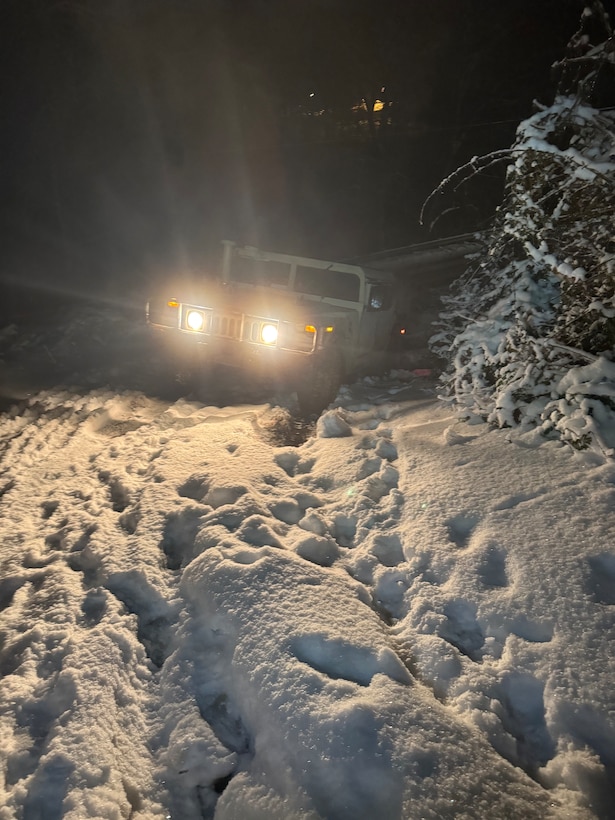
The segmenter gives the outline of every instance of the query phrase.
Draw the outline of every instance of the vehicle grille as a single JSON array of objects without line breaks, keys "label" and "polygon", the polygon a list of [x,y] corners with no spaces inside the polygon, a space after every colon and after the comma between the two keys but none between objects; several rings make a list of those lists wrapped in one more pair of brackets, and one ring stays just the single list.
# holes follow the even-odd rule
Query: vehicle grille
[{"label": "vehicle grille", "polygon": [[[182,304],[182,329],[204,336],[223,339],[228,339],[247,342],[255,344],[263,344],[261,334],[264,324],[271,324],[278,325],[278,321],[266,317],[246,316],[238,313],[218,311],[194,305]],[[203,317],[203,328],[198,331],[192,331],[186,321],[191,311],[199,312]]]},{"label": "vehicle grille", "polygon": [[228,314],[214,313],[212,317],[210,333],[214,336],[226,338],[237,339],[241,339],[241,316],[237,314]]}]

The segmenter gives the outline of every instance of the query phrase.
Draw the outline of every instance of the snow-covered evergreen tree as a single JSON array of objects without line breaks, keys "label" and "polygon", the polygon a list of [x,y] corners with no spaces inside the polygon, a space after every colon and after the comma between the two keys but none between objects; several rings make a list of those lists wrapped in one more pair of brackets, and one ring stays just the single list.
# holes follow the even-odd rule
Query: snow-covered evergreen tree
[{"label": "snow-covered evergreen tree", "polygon": [[553,105],[542,107],[519,127],[512,149],[475,160],[453,175],[455,182],[494,161],[508,161],[504,199],[487,238],[485,254],[479,255],[445,301],[437,335],[432,338],[432,350],[450,362],[443,379],[444,391],[467,413],[477,415],[499,426],[538,426],[545,434],[554,431],[578,447],[594,446],[613,455],[615,441],[615,106],[615,39],[601,2],[586,3],[579,30],[571,41],[566,57],[554,67],[559,86]]}]

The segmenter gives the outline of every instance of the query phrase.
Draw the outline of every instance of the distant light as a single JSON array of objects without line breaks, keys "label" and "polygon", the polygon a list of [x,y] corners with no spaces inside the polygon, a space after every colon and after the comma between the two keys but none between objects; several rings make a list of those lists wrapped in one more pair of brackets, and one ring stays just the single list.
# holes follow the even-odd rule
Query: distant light
[{"label": "distant light", "polygon": [[374,103],[373,107],[373,111],[376,112],[383,110],[384,106],[384,103],[380,100],[376,100]]},{"label": "distant light", "polygon": [[168,299],[167,305],[170,307],[176,308],[179,307],[180,302],[175,299],[170,299],[169,301]]},{"label": "distant light", "polygon": [[315,96],[315,92],[310,92],[309,97],[312,98]]}]

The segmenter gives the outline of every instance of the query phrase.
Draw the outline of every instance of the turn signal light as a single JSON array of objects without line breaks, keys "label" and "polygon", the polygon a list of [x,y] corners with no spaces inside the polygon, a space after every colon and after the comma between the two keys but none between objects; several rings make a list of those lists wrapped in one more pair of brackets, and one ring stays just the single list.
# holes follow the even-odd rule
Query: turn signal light
[{"label": "turn signal light", "polygon": [[[304,328],[305,332],[312,333],[316,333],[316,327],[312,325],[306,325]],[[334,331],[334,327],[332,326],[328,326],[324,328],[325,332],[329,333]]]}]

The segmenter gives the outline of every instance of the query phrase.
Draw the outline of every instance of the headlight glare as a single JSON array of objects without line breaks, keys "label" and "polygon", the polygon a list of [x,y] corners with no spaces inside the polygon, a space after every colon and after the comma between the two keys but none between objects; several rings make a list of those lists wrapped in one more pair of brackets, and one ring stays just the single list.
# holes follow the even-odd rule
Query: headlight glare
[{"label": "headlight glare", "polygon": [[261,328],[261,339],[263,343],[272,345],[277,341],[278,335],[278,329],[275,325],[271,324],[264,324]]},{"label": "headlight glare", "polygon": [[190,310],[186,315],[186,325],[190,330],[197,331],[201,331],[204,326],[204,316],[201,312],[194,310]]}]

